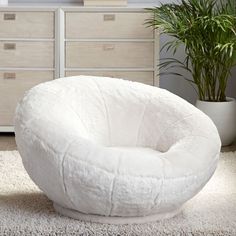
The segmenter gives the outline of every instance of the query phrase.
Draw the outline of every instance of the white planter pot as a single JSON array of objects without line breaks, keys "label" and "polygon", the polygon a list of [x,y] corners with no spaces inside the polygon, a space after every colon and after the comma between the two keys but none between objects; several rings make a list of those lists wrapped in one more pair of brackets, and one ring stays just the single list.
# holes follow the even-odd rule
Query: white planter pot
[{"label": "white planter pot", "polygon": [[0,5],[8,5],[8,0],[0,0]]},{"label": "white planter pot", "polygon": [[218,130],[221,139],[222,145],[222,146],[226,146],[231,144],[234,140],[236,136],[236,103],[235,99],[231,98],[227,98],[227,102],[210,102],[197,100],[196,105],[196,107],[202,111],[212,119],[212,120],[215,124]]}]

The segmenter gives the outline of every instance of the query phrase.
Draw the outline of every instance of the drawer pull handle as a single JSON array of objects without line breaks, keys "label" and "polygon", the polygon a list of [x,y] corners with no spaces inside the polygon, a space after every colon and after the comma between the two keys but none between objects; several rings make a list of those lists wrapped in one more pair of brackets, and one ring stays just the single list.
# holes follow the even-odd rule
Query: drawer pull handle
[{"label": "drawer pull handle", "polygon": [[16,44],[14,43],[5,43],[4,46],[4,50],[15,50],[16,48]]},{"label": "drawer pull handle", "polygon": [[111,44],[107,44],[103,45],[103,50],[106,51],[111,51],[115,49],[115,45]]},{"label": "drawer pull handle", "polygon": [[16,79],[16,73],[4,73],[4,79]]},{"label": "drawer pull handle", "polygon": [[115,21],[115,15],[113,14],[105,14],[104,17],[104,21]]},{"label": "drawer pull handle", "polygon": [[4,20],[7,21],[12,21],[16,20],[16,14],[9,13],[5,13],[4,16]]}]

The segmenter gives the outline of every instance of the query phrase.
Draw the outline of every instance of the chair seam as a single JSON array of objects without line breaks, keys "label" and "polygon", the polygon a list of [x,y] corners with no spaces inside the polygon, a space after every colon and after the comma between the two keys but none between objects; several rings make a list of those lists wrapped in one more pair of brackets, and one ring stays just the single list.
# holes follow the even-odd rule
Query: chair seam
[{"label": "chair seam", "polygon": [[145,114],[146,114],[147,107],[150,102],[151,99],[149,99],[148,102],[146,102],[142,117],[142,120],[141,118],[140,122],[137,134],[136,145],[134,146],[137,146],[140,134],[141,126],[143,122]]},{"label": "chair seam", "polygon": [[64,165],[65,163],[65,159],[70,147],[71,147],[71,145],[77,140],[75,139],[70,142],[65,150],[64,155],[62,157],[61,168],[62,176],[62,180],[64,191],[66,195],[68,198],[68,199],[72,205],[73,207],[74,205],[72,200],[71,200],[69,195],[67,189],[65,182],[65,169]]},{"label": "chair seam", "polygon": [[163,163],[162,170],[163,172],[161,182],[160,191],[159,191],[154,199],[154,201],[153,205],[150,210],[151,212],[157,205],[161,204],[159,203],[161,202],[157,203],[161,194],[163,191],[165,176],[166,176],[165,171],[165,159],[161,157],[162,163]]},{"label": "chair seam", "polygon": [[111,216],[114,206],[113,202],[114,196],[114,189],[115,183],[117,176],[118,171],[120,166],[121,160],[121,156],[124,154],[120,154],[122,155],[119,155],[118,160],[118,164],[115,172],[114,175],[112,183],[111,195],[110,202],[111,200],[111,205],[109,213],[109,216]]},{"label": "chair seam", "polygon": [[101,95],[101,97],[103,101],[106,113],[107,121],[108,128],[108,132],[110,147],[112,144],[111,135],[111,131],[110,118],[109,118],[110,116],[108,114],[108,109],[107,105],[105,101],[105,99],[103,95],[100,87],[97,82],[93,79],[90,80],[93,81],[96,86],[98,89]]}]

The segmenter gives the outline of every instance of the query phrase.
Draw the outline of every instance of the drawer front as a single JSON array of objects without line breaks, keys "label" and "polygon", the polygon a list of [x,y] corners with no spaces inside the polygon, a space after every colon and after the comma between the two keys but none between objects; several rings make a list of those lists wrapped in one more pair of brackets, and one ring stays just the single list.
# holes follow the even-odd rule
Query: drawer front
[{"label": "drawer front", "polygon": [[52,12],[0,12],[0,38],[54,38],[54,13]]},{"label": "drawer front", "polygon": [[55,73],[48,71],[0,71],[0,125],[5,126],[9,126],[13,125],[13,120],[16,107],[18,102],[23,96],[26,91],[38,84],[44,82],[48,81],[53,79]]},{"label": "drawer front", "polygon": [[147,28],[144,24],[146,19],[150,17],[150,13],[89,13],[67,12],[66,15],[66,27],[65,25],[66,33],[66,38],[74,39],[76,38],[80,39],[81,38],[123,38],[128,39],[133,38],[137,39],[139,38],[148,39],[152,39],[154,36],[152,28]]},{"label": "drawer front", "polygon": [[66,42],[66,68],[90,68],[113,67],[115,68],[120,67],[124,68],[133,67],[137,68],[140,67],[153,67],[154,55],[154,46],[152,42],[140,42],[136,43],[132,42],[116,42],[112,43],[94,42]]},{"label": "drawer front", "polygon": [[4,41],[0,42],[0,67],[30,67],[30,68],[34,67],[38,68],[39,67],[43,67],[50,68],[54,67],[54,43],[52,42],[7,42]]},{"label": "drawer front", "polygon": [[66,71],[66,76],[86,75],[97,76],[102,76],[106,77],[119,78],[127,80],[134,81],[150,85],[154,85],[154,72],[144,72],[118,71]]}]

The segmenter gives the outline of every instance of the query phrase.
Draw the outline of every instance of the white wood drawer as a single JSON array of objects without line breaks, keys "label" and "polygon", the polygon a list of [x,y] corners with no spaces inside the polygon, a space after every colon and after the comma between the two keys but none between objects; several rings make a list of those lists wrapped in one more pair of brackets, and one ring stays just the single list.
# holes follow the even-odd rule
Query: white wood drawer
[{"label": "white wood drawer", "polygon": [[115,68],[120,67],[124,68],[135,67],[135,68],[142,67],[153,67],[154,55],[154,44],[151,42],[114,42],[110,43],[104,42],[66,42],[66,68],[90,68],[113,67]]},{"label": "white wood drawer", "polygon": [[0,12],[0,38],[54,38],[54,13],[52,12]]},{"label": "white wood drawer", "polygon": [[139,38],[146,39],[152,39],[154,35],[152,28],[147,28],[144,24],[146,19],[150,17],[150,13],[93,13],[89,13],[67,12],[66,15],[66,27],[65,25],[66,33],[66,38],[72,39],[79,38],[77,39],[86,38],[117,38],[132,39],[130,38],[139,39]]},{"label": "white wood drawer", "polygon": [[50,71],[0,71],[0,125],[5,126],[9,126],[13,125],[13,120],[16,106],[18,102],[23,96],[26,91],[38,84],[53,79],[54,73]]},{"label": "white wood drawer", "polygon": [[1,41],[0,44],[0,67],[30,67],[30,68],[34,67],[38,68],[39,67],[51,68],[54,67],[54,42],[25,42],[13,41],[9,42]]},{"label": "white wood drawer", "polygon": [[111,77],[116,78],[120,78],[132,81],[134,81],[150,85],[154,85],[154,72],[148,72],[139,71],[141,72],[131,71],[66,71],[66,76],[86,75],[97,76]]}]

